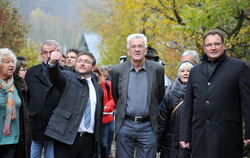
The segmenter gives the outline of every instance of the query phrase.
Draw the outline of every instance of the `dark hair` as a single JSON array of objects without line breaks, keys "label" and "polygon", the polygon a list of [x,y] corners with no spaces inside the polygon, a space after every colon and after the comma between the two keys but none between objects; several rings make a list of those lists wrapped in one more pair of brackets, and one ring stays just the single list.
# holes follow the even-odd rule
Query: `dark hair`
[{"label": "dark hair", "polygon": [[79,51],[78,55],[77,53],[77,59],[79,56],[86,55],[92,58],[92,65],[96,65],[96,60],[93,54],[89,52],[85,51]]},{"label": "dark hair", "polygon": [[79,50],[77,49],[69,49],[68,51],[67,49],[66,55],[71,52],[74,52],[77,56],[79,54]]},{"label": "dark hair", "polygon": [[208,35],[219,35],[222,41],[223,44],[224,42],[224,38],[222,33],[218,30],[212,30],[208,31],[204,36],[203,39],[203,43],[205,43],[205,40]]},{"label": "dark hair", "polygon": [[27,67],[27,63],[25,61],[21,60],[17,60],[15,72],[15,74],[18,74],[21,68],[21,67],[26,68]]}]

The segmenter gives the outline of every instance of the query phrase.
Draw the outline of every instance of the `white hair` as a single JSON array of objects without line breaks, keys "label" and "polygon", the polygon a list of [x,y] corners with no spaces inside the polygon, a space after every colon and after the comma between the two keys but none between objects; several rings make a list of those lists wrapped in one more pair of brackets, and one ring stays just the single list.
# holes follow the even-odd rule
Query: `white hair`
[{"label": "white hair", "polygon": [[194,64],[198,64],[200,62],[198,52],[194,50],[187,50],[182,53],[182,57],[187,56],[192,56],[194,63]]},{"label": "white hair", "polygon": [[185,61],[181,63],[178,68],[177,75],[179,78],[179,73],[183,70],[185,66],[187,66],[191,69],[194,65],[193,63],[188,61]]},{"label": "white hair", "polygon": [[147,38],[144,34],[140,34],[139,33],[135,34],[130,34],[127,38],[127,49],[130,48],[130,44],[131,40],[139,38],[137,39],[143,39],[144,43],[144,46],[146,49],[147,45]]},{"label": "white hair", "polygon": [[12,58],[14,61],[14,70],[16,67],[16,63],[17,61],[16,56],[10,49],[6,48],[0,48],[0,65],[2,65],[2,59],[5,58]]}]

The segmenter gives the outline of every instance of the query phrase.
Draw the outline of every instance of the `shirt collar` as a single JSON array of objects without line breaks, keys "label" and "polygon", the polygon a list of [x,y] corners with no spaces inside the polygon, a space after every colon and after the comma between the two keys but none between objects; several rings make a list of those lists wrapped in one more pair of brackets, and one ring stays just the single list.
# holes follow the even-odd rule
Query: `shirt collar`
[{"label": "shirt collar", "polygon": [[[144,62],[140,70],[139,71],[143,70],[146,71],[146,67],[145,62]],[[130,72],[133,71],[135,71],[134,65],[131,63],[130,68]]]}]

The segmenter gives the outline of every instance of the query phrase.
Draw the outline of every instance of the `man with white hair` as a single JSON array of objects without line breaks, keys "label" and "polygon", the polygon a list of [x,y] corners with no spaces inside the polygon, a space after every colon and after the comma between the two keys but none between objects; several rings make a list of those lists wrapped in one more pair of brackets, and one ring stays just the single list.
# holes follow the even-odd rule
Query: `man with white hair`
[{"label": "man with white hair", "polygon": [[116,157],[123,158],[129,158],[134,157],[135,153],[137,158],[152,158],[156,157],[157,145],[156,133],[157,129],[157,107],[163,99],[164,93],[164,70],[163,66],[153,61],[145,60],[145,55],[147,51],[147,37],[142,34],[132,34],[127,37],[127,52],[130,60],[115,66],[111,69],[112,87],[113,97],[117,106],[116,107],[116,120],[115,124],[116,146]]}]

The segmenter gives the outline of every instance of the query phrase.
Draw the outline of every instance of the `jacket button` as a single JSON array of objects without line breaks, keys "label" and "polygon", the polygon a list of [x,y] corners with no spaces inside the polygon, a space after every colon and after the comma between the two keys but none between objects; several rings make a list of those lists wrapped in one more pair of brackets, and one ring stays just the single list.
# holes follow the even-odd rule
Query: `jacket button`
[{"label": "jacket button", "polygon": [[207,106],[210,102],[208,101],[207,101],[205,102]]},{"label": "jacket button", "polygon": [[210,124],[210,120],[206,120],[206,124],[209,125]]},{"label": "jacket button", "polygon": [[208,86],[212,85],[211,84],[211,82],[208,82]]}]

